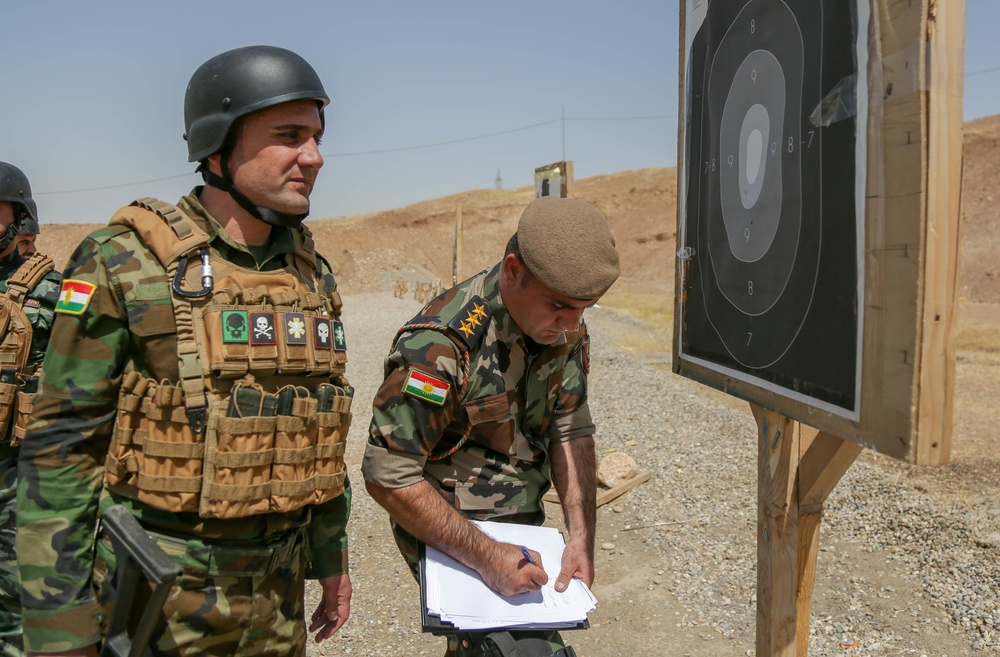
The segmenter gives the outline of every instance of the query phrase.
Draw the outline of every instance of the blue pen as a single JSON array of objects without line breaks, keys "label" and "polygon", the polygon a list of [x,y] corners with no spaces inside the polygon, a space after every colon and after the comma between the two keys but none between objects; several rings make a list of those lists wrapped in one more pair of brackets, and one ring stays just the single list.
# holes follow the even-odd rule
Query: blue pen
[{"label": "blue pen", "polygon": [[524,557],[528,562],[528,563],[532,565],[536,565],[529,552],[527,548],[521,545],[521,550]]}]

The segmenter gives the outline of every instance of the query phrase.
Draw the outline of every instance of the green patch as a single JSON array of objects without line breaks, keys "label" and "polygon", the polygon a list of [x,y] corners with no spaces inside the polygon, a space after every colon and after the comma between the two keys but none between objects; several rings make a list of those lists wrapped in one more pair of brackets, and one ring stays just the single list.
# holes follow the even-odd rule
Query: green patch
[{"label": "green patch", "polygon": [[333,348],[337,351],[346,351],[346,338],[343,323],[335,320],[333,323]]},{"label": "green patch", "polygon": [[223,343],[232,344],[232,343],[245,344],[249,342],[248,318],[248,311],[244,310],[224,310],[222,313],[222,321]]}]

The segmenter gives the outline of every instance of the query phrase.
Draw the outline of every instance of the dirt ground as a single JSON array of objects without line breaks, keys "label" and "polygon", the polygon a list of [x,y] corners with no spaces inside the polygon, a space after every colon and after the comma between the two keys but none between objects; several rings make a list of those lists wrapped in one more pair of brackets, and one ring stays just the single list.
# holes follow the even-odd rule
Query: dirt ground
[{"label": "dirt ground", "polygon": [[[976,495],[1000,496],[1000,436],[996,430],[1000,422],[1000,323],[1000,220],[997,213],[1000,197],[995,181],[1000,168],[1000,116],[970,122],[966,127],[959,294],[958,335],[953,445],[950,464],[922,470],[928,493],[946,500]],[[391,289],[402,280],[411,290],[419,284],[451,284],[455,215],[460,206],[464,225],[461,279],[496,261],[523,208],[533,198],[533,188],[508,190],[475,190],[365,216],[309,220],[319,248],[333,264],[344,293]],[[631,336],[628,348],[639,350],[669,366],[669,320],[674,296],[673,278],[676,220],[676,171],[672,169],[643,169],[575,181],[572,195],[593,203],[609,217],[622,254],[623,275],[608,302],[649,322],[647,336]],[[613,572],[601,573],[616,582],[617,591],[606,590],[594,622],[617,626],[623,654],[718,655],[709,640],[690,643],[709,630],[700,627],[680,635],[660,593],[646,589],[650,572],[655,572],[655,557],[642,549],[642,532],[622,532],[620,527],[637,519],[618,518],[610,505],[601,509],[598,544],[612,536],[633,557],[614,561]],[[45,224],[38,247],[63,264],[77,243],[95,225]],[[854,567],[878,580],[884,565],[872,554],[858,553]],[[721,403],[746,409],[744,402],[701,388]],[[583,655],[587,653],[587,632],[571,637]],[[962,645],[950,646],[944,641],[941,653],[964,654]]]}]

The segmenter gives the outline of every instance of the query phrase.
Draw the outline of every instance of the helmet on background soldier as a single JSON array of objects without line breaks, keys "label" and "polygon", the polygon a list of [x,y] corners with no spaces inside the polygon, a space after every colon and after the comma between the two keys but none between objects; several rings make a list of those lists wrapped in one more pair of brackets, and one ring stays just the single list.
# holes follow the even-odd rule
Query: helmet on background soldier
[{"label": "helmet on background soldier", "polygon": [[32,195],[29,182],[26,176],[17,166],[4,162],[0,162],[0,202],[12,203],[14,219],[4,232],[0,233],[0,251],[5,250],[14,238],[22,229],[23,224],[28,220],[32,220],[37,235],[38,220],[37,207]]},{"label": "helmet on background soldier", "polygon": [[[238,119],[251,113],[282,103],[298,100],[315,100],[319,109],[320,121],[324,120],[324,109],[330,100],[317,74],[310,64],[294,52],[279,47],[259,45],[239,48],[222,53],[208,60],[195,71],[187,87],[184,103],[185,134],[190,162],[200,161],[199,170],[208,185],[227,191],[247,212],[266,223],[277,226],[298,227],[306,215],[290,215],[257,206],[235,187],[228,165],[229,155],[235,141],[234,129]],[[206,157],[221,153],[222,176],[207,169]]]},{"label": "helmet on background soldier", "polygon": [[34,217],[26,216],[22,219],[19,232],[12,240],[6,249],[0,252],[0,256],[7,255],[7,249],[13,250],[11,247],[17,248],[22,257],[26,258],[38,252],[35,243],[36,239],[40,232],[40,227],[38,222]]},{"label": "helmet on background soldier", "polygon": [[37,235],[40,233],[40,229],[38,221],[34,217],[27,216],[22,219],[21,226],[18,235]]}]

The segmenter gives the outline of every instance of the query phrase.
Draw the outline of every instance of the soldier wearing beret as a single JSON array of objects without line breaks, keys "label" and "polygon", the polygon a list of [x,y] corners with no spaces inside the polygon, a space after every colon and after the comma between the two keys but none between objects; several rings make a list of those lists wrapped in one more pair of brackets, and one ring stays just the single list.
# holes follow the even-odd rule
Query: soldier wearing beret
[{"label": "soldier wearing beret", "polygon": [[[342,302],[328,262],[319,255],[304,221],[323,158],[319,150],[329,98],[315,70],[298,54],[272,46],[248,46],[215,55],[193,73],[184,98],[185,140],[204,182],[174,204],[146,197],[118,210],[107,226],[87,235],[68,261],[31,424],[18,461],[17,543],[25,646],[30,653],[95,657],[115,591],[115,553],[95,529],[109,505],[124,506],[182,571],[169,593],[146,653],[154,655],[303,655],[309,633],[319,641],[335,634],[349,617],[351,593],[346,530],[351,495],[342,460],[353,391],[345,378],[346,348],[340,317]],[[317,579],[323,592],[308,622],[304,614],[305,579]],[[131,621],[137,622],[150,589],[140,585]]]},{"label": "soldier wearing beret", "polygon": [[[470,519],[538,525],[544,521],[542,495],[554,484],[559,495],[569,535],[555,589],[562,592],[574,576],[591,586],[594,576],[595,494],[594,424],[587,404],[589,340],[583,314],[609,289],[620,273],[618,252],[605,216],[581,200],[542,197],[527,205],[501,262],[440,295],[400,329],[385,362],[385,379],[373,402],[373,414],[362,469],[369,494],[389,512],[396,542],[412,570],[416,567],[419,543],[429,544],[478,572],[488,585],[503,596],[540,589],[549,579],[534,553],[529,563],[518,546],[495,542],[474,527]],[[449,655],[485,655],[481,635],[460,635],[449,642]],[[563,645],[558,633],[511,632],[516,640],[545,640],[554,655]]]}]

